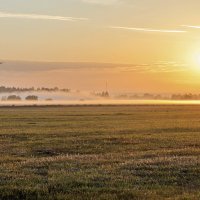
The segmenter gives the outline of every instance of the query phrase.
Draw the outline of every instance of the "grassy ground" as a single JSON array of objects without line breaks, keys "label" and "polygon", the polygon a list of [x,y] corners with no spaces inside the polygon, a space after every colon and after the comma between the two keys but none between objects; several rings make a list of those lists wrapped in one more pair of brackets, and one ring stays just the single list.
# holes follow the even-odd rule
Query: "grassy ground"
[{"label": "grassy ground", "polygon": [[90,107],[38,107],[0,108],[0,199],[71,199],[92,199],[96,200],[101,199],[125,199],[200,199],[200,106],[92,106]]}]

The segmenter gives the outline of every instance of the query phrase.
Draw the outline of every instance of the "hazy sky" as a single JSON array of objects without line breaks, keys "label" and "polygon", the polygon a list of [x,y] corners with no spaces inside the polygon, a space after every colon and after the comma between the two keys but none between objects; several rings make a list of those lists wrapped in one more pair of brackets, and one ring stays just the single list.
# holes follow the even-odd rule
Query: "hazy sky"
[{"label": "hazy sky", "polygon": [[[199,15],[200,4],[200,0],[80,0],[0,0],[0,23],[1,27],[0,38],[0,47],[1,45],[0,57],[8,63],[7,65],[3,64],[0,70],[2,76],[0,84],[16,84],[21,85],[25,84],[34,85],[58,85],[63,86],[68,85],[84,89],[102,89],[105,82],[108,79],[113,90],[151,91],[159,92],[188,91],[197,91],[200,86],[199,76],[200,62],[200,13]],[[46,63],[21,65],[21,63],[14,64],[9,60],[43,61],[68,62],[67,64],[54,63],[54,70]],[[97,65],[93,63],[114,63],[117,65],[111,66]],[[78,69],[71,64],[69,62],[78,62],[79,66]],[[87,62],[89,66],[82,66],[81,62]],[[42,65],[46,66],[44,71]],[[37,83],[34,81],[37,76]],[[38,70],[33,70],[35,66]],[[55,78],[55,74],[60,78]],[[25,69],[30,66],[29,70]],[[124,64],[131,64],[127,66]]]}]

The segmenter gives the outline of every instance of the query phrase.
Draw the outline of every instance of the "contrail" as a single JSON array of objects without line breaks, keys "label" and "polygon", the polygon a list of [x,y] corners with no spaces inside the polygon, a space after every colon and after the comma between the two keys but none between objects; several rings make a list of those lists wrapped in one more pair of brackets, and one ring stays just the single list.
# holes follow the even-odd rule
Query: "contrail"
[{"label": "contrail", "polygon": [[88,20],[88,18],[82,18],[70,17],[58,16],[48,15],[32,14],[17,13],[1,12],[0,10],[0,18],[9,18],[24,19],[28,19],[45,20],[51,20],[68,21],[73,21],[84,20]]},{"label": "contrail", "polygon": [[168,30],[156,29],[144,28],[128,27],[115,26],[111,26],[110,28],[115,29],[121,29],[135,31],[151,32],[155,32],[168,33],[184,33],[188,31],[178,30]]}]

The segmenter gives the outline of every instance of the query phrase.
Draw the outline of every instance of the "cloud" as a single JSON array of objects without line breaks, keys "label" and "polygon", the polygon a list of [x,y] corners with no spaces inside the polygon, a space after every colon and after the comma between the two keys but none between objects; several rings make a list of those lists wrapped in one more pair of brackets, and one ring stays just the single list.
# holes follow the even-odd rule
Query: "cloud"
[{"label": "cloud", "polygon": [[5,71],[24,72],[42,71],[46,71],[65,70],[80,70],[82,69],[87,70],[108,69],[112,68],[121,67],[125,65],[123,64],[103,63],[83,62],[49,62],[25,61],[8,61],[4,60],[3,62],[2,60],[2,64],[0,67],[0,71]]},{"label": "cloud", "polygon": [[67,21],[74,21],[83,20],[87,20],[87,18],[80,18],[70,17],[58,16],[48,15],[32,14],[17,13],[13,13],[5,12],[0,11],[0,18],[10,18],[23,19],[27,19],[44,20],[50,20]]},{"label": "cloud", "polygon": [[115,29],[121,29],[135,31],[149,32],[153,32],[168,33],[184,33],[188,31],[180,30],[172,30],[156,29],[144,28],[128,27],[115,26],[111,26],[110,28]]},{"label": "cloud", "polygon": [[187,25],[180,25],[183,27],[189,28],[200,29],[200,26]]},{"label": "cloud", "polygon": [[4,61],[0,68],[0,72],[6,72],[10,73],[12,72],[17,73],[44,72],[65,71],[77,71],[84,70],[92,72],[92,71],[99,72],[105,71],[111,72],[109,71],[116,72],[124,72],[145,73],[166,73],[181,72],[186,71],[189,69],[187,65],[187,64],[182,63],[172,62],[163,61],[151,63],[143,64],[128,64],[118,63],[120,64],[112,63],[103,63],[81,62],[44,62],[12,61]]},{"label": "cloud", "polygon": [[161,61],[159,62],[152,63],[148,64],[145,64],[131,65],[121,68],[121,71],[124,72],[129,72],[146,73],[169,73],[180,72],[184,72],[188,71],[188,67],[187,64],[175,62]]}]

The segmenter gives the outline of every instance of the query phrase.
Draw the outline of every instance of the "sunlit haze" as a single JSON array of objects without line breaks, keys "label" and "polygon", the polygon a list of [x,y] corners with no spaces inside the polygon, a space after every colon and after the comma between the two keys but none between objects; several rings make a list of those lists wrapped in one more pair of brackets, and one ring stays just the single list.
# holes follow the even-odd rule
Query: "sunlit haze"
[{"label": "sunlit haze", "polygon": [[0,56],[2,64],[0,65],[1,85],[11,86],[60,87],[92,91],[103,91],[107,81],[109,91],[116,92],[131,92],[178,93],[186,92],[198,93],[200,85],[200,28],[199,13],[200,1],[196,0],[129,0],[35,0],[0,0],[0,15],[1,33],[0,41],[1,49]]}]

